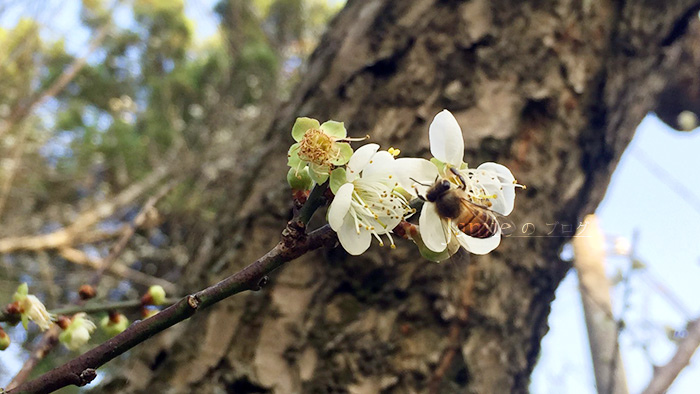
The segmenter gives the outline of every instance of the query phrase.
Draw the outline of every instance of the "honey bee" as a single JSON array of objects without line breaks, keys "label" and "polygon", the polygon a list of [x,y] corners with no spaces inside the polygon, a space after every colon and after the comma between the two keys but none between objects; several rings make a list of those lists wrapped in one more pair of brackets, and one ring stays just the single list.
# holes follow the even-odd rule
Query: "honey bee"
[{"label": "honey bee", "polygon": [[451,220],[457,227],[460,231],[469,236],[476,238],[488,238],[496,234],[499,227],[499,223],[497,219],[496,214],[487,207],[471,201],[466,192],[466,181],[462,175],[454,168],[450,166],[450,171],[456,176],[459,182],[459,186],[455,189],[449,180],[445,179],[437,179],[433,185],[427,190],[425,197],[419,196],[422,199],[435,204],[438,215],[443,218]]}]

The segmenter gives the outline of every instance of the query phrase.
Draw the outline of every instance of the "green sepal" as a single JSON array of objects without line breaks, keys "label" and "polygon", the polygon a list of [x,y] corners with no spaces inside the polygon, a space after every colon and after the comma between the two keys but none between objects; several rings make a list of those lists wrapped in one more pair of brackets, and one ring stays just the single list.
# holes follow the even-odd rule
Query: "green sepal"
[{"label": "green sepal", "polygon": [[353,150],[349,143],[335,143],[339,150],[339,154],[337,158],[331,161],[331,164],[338,166],[346,164],[349,160],[353,153]]},{"label": "green sepal", "polygon": [[345,168],[340,167],[333,170],[330,175],[330,179],[329,186],[334,195],[336,194],[338,190],[343,184],[347,183],[346,172]]},{"label": "green sepal", "polygon": [[18,286],[17,290],[16,291],[13,296],[13,301],[20,301],[24,299],[25,299],[28,294],[28,284],[25,282]]},{"label": "green sepal", "polygon": [[310,190],[313,185],[313,181],[310,175],[308,167],[304,167],[298,171],[294,168],[290,168],[287,174],[287,181],[290,186],[294,190]]},{"label": "green sepal", "polygon": [[292,168],[296,168],[298,170],[303,163],[301,159],[299,158],[298,153],[300,145],[299,143],[294,143],[296,144],[291,145],[289,150],[288,151],[288,163],[287,161],[288,166]]},{"label": "green sepal", "polygon": [[321,127],[318,120],[312,118],[302,117],[298,117],[295,122],[292,129],[292,136],[296,142],[300,142],[307,130],[312,129],[317,129]]},{"label": "green sepal", "polygon": [[329,171],[330,169],[328,165],[323,166],[313,163],[309,163],[309,175],[313,181],[320,185],[324,183],[328,180],[329,176]]},{"label": "green sepal", "polygon": [[347,132],[344,126],[344,123],[335,121],[329,120],[320,125],[320,129],[328,135],[337,139],[341,139],[347,137]]}]

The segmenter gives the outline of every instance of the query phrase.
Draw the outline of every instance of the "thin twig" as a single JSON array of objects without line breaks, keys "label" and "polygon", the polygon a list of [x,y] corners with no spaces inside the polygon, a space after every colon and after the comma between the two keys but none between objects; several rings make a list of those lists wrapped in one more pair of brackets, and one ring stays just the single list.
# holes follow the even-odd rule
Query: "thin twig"
[{"label": "thin twig", "polygon": [[30,356],[24,363],[21,369],[13,378],[6,388],[7,390],[11,390],[26,381],[38,363],[55,347],[58,342],[58,337],[60,332],[60,328],[54,324],[43,335],[41,339],[30,354]]},{"label": "thin twig", "polygon": [[12,166],[6,175],[0,191],[0,220],[2,217],[3,212],[11,190],[14,179],[21,165],[22,158],[24,154],[26,146],[26,141],[28,130],[26,127],[19,132],[18,140],[14,148],[12,160]]},{"label": "thin twig", "polygon": [[59,230],[46,234],[34,236],[6,237],[0,240],[0,254],[5,254],[17,251],[35,251],[47,249],[56,249],[69,246],[80,241],[81,237],[87,236],[90,227],[113,214],[118,209],[132,202],[154,186],[162,181],[171,171],[169,163],[158,167],[138,183],[133,184],[110,200],[99,204],[95,207],[80,214],[72,224]]},{"label": "thin twig", "polygon": [[[129,240],[135,232],[136,228],[144,222],[146,215],[165,194],[172,189],[175,183],[171,182],[162,187],[157,194],[151,197],[134,220],[133,226],[128,226],[108,256],[101,261],[94,262],[84,253],[76,249],[65,248],[60,251],[63,257],[70,261],[80,261],[88,263],[99,270],[93,278],[91,285],[97,287],[105,271],[118,272],[123,277],[127,277],[135,282],[145,282],[149,284],[158,283],[171,293],[175,291],[175,286],[169,282],[158,278],[153,278],[145,274],[122,265],[118,266],[113,264],[123,252]],[[57,345],[58,331],[54,325],[51,330],[45,333],[30,358],[26,361],[18,374],[13,378],[11,388],[24,383],[38,363],[42,359]],[[82,304],[74,307],[52,312],[56,314],[72,314],[87,310]],[[112,310],[118,307],[112,305]],[[139,305],[141,300],[137,300]]]},{"label": "thin twig", "polygon": [[[164,279],[152,276],[137,270],[131,268],[123,264],[113,264],[106,270],[117,276],[145,286],[158,285],[162,286],[167,292],[172,293],[176,291],[176,286],[172,283]],[[78,249],[70,248],[62,248],[58,250],[60,256],[69,261],[76,264],[88,266],[96,270],[102,268],[102,262],[98,259],[92,258],[82,251]]]},{"label": "thin twig", "polygon": [[113,247],[109,255],[104,258],[100,263],[100,267],[93,277],[90,283],[94,288],[98,285],[105,271],[110,271],[113,267],[115,262],[125,249],[129,241],[133,236],[138,228],[143,224],[147,216],[155,206],[157,202],[161,199],[175,186],[176,182],[170,182],[165,185],[154,195],[147,201],[134,219],[132,225],[126,227],[119,239]]},{"label": "thin twig", "polygon": [[87,63],[87,59],[91,53],[95,51],[101,44],[107,34],[109,26],[103,26],[98,31],[96,35],[91,42],[86,53],[82,57],[75,59],[71,65],[65,69],[59,77],[45,90],[37,94],[26,104],[17,106],[4,123],[0,123],[0,138],[16,124],[22,121],[38,107],[46,101],[59,93],[71,82]]},{"label": "thin twig", "polygon": [[[49,310],[49,313],[53,315],[70,315],[82,312],[89,314],[112,311],[113,310],[124,310],[129,309],[140,308],[144,305],[140,299],[132,300],[105,302],[91,300],[91,301],[82,305],[72,305],[60,308]],[[13,321],[17,321],[18,319],[16,315],[8,314],[4,311],[0,311],[0,322]],[[162,305],[169,306],[179,301],[179,298],[166,298]]]},{"label": "thin twig", "polygon": [[333,245],[338,241],[335,234],[328,224],[306,236],[303,232],[304,226],[302,222],[290,222],[284,232],[282,241],[262,257],[239,272],[210,287],[185,297],[175,304],[146,320],[136,322],[120,334],[67,363],[52,370],[35,379],[7,392],[7,393],[34,392],[47,393],[69,385],[83,386],[92,381],[96,375],[95,369],[158,333],[190,317],[195,313],[235,294],[248,290],[258,290],[266,275],[282,265],[308,252],[326,245]]}]

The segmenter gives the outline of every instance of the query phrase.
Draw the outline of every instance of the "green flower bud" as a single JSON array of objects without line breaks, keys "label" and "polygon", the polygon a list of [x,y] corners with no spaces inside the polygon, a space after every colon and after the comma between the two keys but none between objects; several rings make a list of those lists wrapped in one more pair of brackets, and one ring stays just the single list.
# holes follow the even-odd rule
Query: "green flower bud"
[{"label": "green flower bud", "polygon": [[105,332],[108,336],[113,337],[124,331],[128,327],[130,322],[126,316],[122,314],[115,314],[111,316],[106,316],[101,319],[100,324],[101,329]]},{"label": "green flower bud", "polygon": [[6,350],[9,346],[11,343],[10,337],[7,334],[1,327],[0,329],[0,351]]},{"label": "green flower bud", "polygon": [[164,304],[166,299],[166,295],[165,291],[162,286],[156,285],[149,287],[148,294],[150,295],[152,303],[150,304],[155,305],[160,305]]}]

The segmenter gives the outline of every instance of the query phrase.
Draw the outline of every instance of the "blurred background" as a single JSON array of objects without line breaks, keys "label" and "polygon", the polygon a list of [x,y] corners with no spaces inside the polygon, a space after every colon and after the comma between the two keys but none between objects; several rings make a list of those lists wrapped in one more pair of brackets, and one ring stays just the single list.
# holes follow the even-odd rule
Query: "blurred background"
[{"label": "blurred background", "polygon": [[[172,284],[188,272],[182,246],[216,218],[217,207],[227,203],[227,180],[236,179],[245,154],[241,148],[253,143],[270,120],[265,114],[290,95],[328,22],[345,2],[319,0],[181,1],[159,0],[5,1],[0,4],[0,300],[8,300],[22,281],[52,309],[74,302],[77,287],[94,279],[95,272],[110,255],[112,246],[138,216],[140,225],[127,247],[100,277],[99,290],[113,300],[138,298],[149,285],[160,284],[177,294]],[[677,341],[685,336],[685,323],[700,314],[700,242],[700,154],[700,136],[689,112],[688,131],[673,130],[651,113],[641,124],[614,175],[605,198],[597,212],[606,243],[608,276],[612,284],[614,316],[621,321],[620,346],[630,391],[639,393],[651,378],[654,365],[665,363],[674,352]],[[559,288],[542,353],[530,385],[533,393],[596,393],[576,273],[572,270]],[[41,336],[35,329],[5,327],[14,342],[0,359],[0,387],[8,384]],[[669,393],[692,393],[700,386],[700,368],[695,361],[681,374]],[[59,348],[37,366],[37,373],[72,358],[75,354]],[[156,196],[157,209],[142,211],[146,196]],[[572,248],[562,250],[562,259],[574,259]],[[91,344],[106,339],[98,335]]]}]

